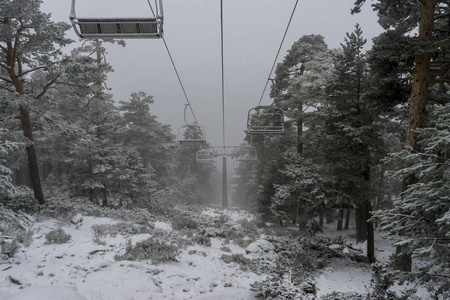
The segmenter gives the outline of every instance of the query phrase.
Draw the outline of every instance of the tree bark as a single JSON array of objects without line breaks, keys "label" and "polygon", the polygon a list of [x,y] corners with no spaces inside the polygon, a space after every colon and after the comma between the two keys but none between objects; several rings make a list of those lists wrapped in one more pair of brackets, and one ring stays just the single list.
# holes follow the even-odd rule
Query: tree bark
[{"label": "tree bark", "polygon": [[[423,51],[415,54],[414,57],[415,64],[410,102],[408,116],[408,126],[406,140],[406,145],[415,151],[419,150],[419,146],[417,142],[417,137],[414,130],[423,126],[426,112],[425,107],[427,100],[428,77],[431,64],[432,53]],[[418,39],[419,43],[432,41],[432,33],[434,26],[434,14],[438,0],[421,0],[421,16],[419,26],[419,34]],[[406,252],[404,247],[397,246],[394,262],[394,268],[402,271],[411,272],[412,264],[412,258],[410,253]],[[416,180],[409,175],[404,180],[404,191],[410,183]]]},{"label": "tree bark", "polygon": [[36,152],[36,148],[34,142],[30,116],[29,112],[26,108],[20,107],[20,120],[22,124],[23,133],[25,137],[29,140],[29,144],[26,148],[27,155],[30,174],[30,177],[34,192],[34,195],[40,205],[45,204],[45,199],[41,183],[38,161]]},{"label": "tree bark", "polygon": [[349,225],[351,213],[351,208],[347,208],[347,211],[345,221],[344,229],[347,230],[349,229]]},{"label": "tree bark", "polygon": [[356,240],[359,244],[359,242],[363,242],[367,240],[367,229],[366,216],[365,201],[362,201],[356,205],[355,208],[355,213],[356,233]]},{"label": "tree bark", "polygon": [[344,208],[341,208],[339,211],[339,216],[337,224],[337,229],[338,231],[342,231],[343,230],[343,226],[344,212]]},{"label": "tree bark", "polygon": [[366,214],[367,232],[367,256],[370,262],[375,262],[374,239],[374,224],[368,221],[371,217],[372,206],[369,200],[366,200],[365,210]]}]

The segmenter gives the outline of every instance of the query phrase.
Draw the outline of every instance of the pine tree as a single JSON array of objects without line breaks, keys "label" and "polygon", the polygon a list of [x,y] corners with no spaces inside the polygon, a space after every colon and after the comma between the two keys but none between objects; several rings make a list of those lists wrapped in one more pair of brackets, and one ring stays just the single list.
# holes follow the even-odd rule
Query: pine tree
[{"label": "pine tree", "polygon": [[368,240],[368,257],[374,261],[373,244],[373,227],[369,222],[371,207],[371,167],[374,163],[371,151],[372,145],[379,145],[380,141],[374,121],[376,120],[376,112],[371,109],[372,103],[365,98],[368,86],[368,64],[363,48],[366,42],[363,37],[361,28],[356,24],[354,32],[347,34],[342,47],[342,52],[335,57],[335,69],[328,85],[329,97],[326,105],[320,108],[320,113],[324,120],[324,152],[327,163],[333,165],[334,173],[356,177],[352,180],[359,189],[354,189],[358,191],[352,198],[352,203],[355,207],[357,228],[357,241],[363,241]]},{"label": "pine tree", "polygon": [[129,101],[120,101],[120,105],[119,110],[122,112],[124,129],[121,134],[121,138],[126,146],[134,147],[139,153],[145,167],[153,168],[155,172],[155,180],[164,186],[173,184],[174,178],[175,163],[173,158],[175,154],[175,136],[171,133],[171,129],[169,125],[164,125],[157,121],[157,116],[151,114],[150,106],[154,101],[152,96],[149,96],[142,92],[132,93]]},{"label": "pine tree", "polygon": [[[16,0],[12,1],[0,0],[2,11],[0,18],[0,68],[5,71],[0,77],[3,82],[4,89],[10,92],[3,96],[7,98],[9,112],[15,110],[16,114],[11,118],[20,121],[24,136],[28,141],[26,148],[30,173],[35,197],[40,204],[45,204],[45,199],[40,177],[36,146],[34,140],[32,123],[33,111],[37,101],[43,97],[51,86],[55,85],[62,72],[57,68],[63,63],[62,54],[59,48],[68,44],[72,41],[64,37],[64,32],[70,28],[68,24],[51,22],[49,14],[45,14],[40,11],[41,1]],[[30,83],[29,75],[39,70],[44,70],[48,74],[45,84],[34,89]]]},{"label": "pine tree", "polygon": [[[449,3],[445,0],[425,0],[409,2],[396,2],[385,0],[378,0],[373,6],[379,16],[379,23],[387,30],[391,28],[406,36],[411,34],[414,30],[418,30],[414,45],[411,49],[414,57],[414,69],[411,84],[411,91],[408,116],[408,127],[406,133],[406,145],[408,150],[421,151],[416,134],[416,129],[424,126],[426,117],[426,109],[429,100],[434,99],[438,100],[443,93],[443,83],[449,81],[448,70],[449,62],[444,58],[450,43],[448,36]],[[409,250],[399,245],[397,249],[396,268],[406,271],[411,271],[411,258]],[[417,180],[413,173],[404,177],[404,191],[410,184],[414,184]],[[356,0],[353,12],[359,12],[361,7],[366,1],[362,0]]]},{"label": "pine tree", "polygon": [[440,274],[445,274],[450,266],[448,259],[448,249],[450,245],[450,193],[448,189],[449,183],[450,165],[448,159],[450,152],[450,144],[448,138],[450,134],[450,103],[443,106],[438,105],[434,106],[430,119],[433,124],[424,128],[416,129],[415,133],[419,141],[420,151],[404,150],[390,155],[390,159],[402,167],[392,175],[402,178],[411,174],[416,178],[416,182],[408,185],[401,195],[401,201],[397,202],[394,208],[386,211],[380,211],[375,214],[375,218],[379,220],[380,228],[386,238],[396,240],[396,245],[409,250],[414,256],[421,259],[420,280],[429,280],[438,286],[445,277],[440,278]]}]

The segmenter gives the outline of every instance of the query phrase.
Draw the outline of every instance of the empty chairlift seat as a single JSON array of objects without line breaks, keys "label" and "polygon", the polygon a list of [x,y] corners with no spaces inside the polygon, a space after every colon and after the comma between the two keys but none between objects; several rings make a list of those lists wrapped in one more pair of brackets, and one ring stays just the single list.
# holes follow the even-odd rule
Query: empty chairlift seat
[{"label": "empty chairlift seat", "polygon": [[80,38],[91,39],[96,39],[100,38],[105,39],[141,38],[161,38],[163,34],[162,27],[163,23],[162,6],[161,0],[156,0],[157,13],[156,17],[150,18],[77,18],[75,11],[75,0],[72,0],[72,5],[70,17],[71,22],[76,33]]},{"label": "empty chairlift seat", "polygon": [[237,159],[237,161],[257,161],[257,156],[256,149],[254,146],[248,145],[244,145],[236,148],[235,152],[233,154],[233,158]]},{"label": "empty chairlift seat", "polygon": [[277,134],[284,134],[284,115],[282,109],[276,107],[276,106],[271,105],[269,106],[258,106],[253,108],[249,110],[248,114],[247,125],[247,129],[249,134],[260,134],[264,135]]},{"label": "empty chairlift seat", "polygon": [[198,151],[196,155],[196,159],[197,163],[210,163],[214,162],[215,154],[212,150],[211,150],[202,149]]},{"label": "empty chairlift seat", "polygon": [[194,124],[185,124],[179,127],[177,137],[177,142],[182,145],[191,146],[201,146],[201,145],[206,143],[205,132],[204,128],[201,126],[197,124],[193,123]]}]

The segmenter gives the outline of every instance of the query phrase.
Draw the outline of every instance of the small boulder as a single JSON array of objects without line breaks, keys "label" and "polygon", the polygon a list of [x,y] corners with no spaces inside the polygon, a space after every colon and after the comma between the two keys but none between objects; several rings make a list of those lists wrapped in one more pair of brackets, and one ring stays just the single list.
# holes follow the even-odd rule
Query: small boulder
[{"label": "small boulder", "polygon": [[252,243],[246,248],[246,252],[247,254],[252,253],[256,253],[269,252],[274,250],[275,248],[275,246],[273,244],[266,240],[260,239],[262,240],[258,240]]},{"label": "small boulder", "polygon": [[70,222],[75,225],[80,224],[83,220],[82,215],[78,213],[74,216],[73,216]]}]

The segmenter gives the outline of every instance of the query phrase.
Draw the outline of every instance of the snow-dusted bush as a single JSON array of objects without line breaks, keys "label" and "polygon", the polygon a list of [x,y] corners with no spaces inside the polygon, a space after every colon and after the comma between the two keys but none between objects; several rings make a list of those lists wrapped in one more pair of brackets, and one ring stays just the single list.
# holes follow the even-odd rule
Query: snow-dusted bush
[{"label": "snow-dusted bush", "polygon": [[16,236],[17,240],[26,247],[29,247],[31,244],[33,240],[33,238],[34,230],[30,229],[23,231]]},{"label": "snow-dusted bush", "polygon": [[223,254],[221,257],[222,260],[226,263],[231,263],[233,262],[238,264],[242,267],[240,268],[247,268],[252,262],[252,260],[247,258],[242,254],[238,253],[240,254],[233,254],[229,255]]},{"label": "snow-dusted bush", "polygon": [[14,256],[20,248],[19,243],[18,245],[17,239],[12,239],[10,242],[2,241],[1,248],[1,253],[9,258],[13,258]]},{"label": "snow-dusted bush", "polygon": [[[256,292],[261,296],[271,299],[308,299],[311,295],[315,295],[316,291],[315,282],[310,279],[316,270],[325,267],[331,258],[343,256],[342,249],[344,247],[342,238],[314,237],[307,238],[288,236],[274,237],[269,241],[275,245],[275,252],[279,255],[274,259],[256,259],[253,268],[256,273],[265,273],[269,275],[267,279],[252,284],[252,290]],[[337,244],[342,244],[342,247],[329,247]]]},{"label": "snow-dusted bush", "polygon": [[62,219],[67,219],[77,213],[79,213],[85,216],[108,217],[115,219],[126,221],[131,221],[136,224],[147,225],[154,219],[154,215],[145,209],[133,208],[134,209],[102,207],[92,202],[85,198],[73,198],[66,195],[59,195],[61,196],[48,198],[46,206],[41,209],[41,215]]},{"label": "snow-dusted bush", "polygon": [[206,246],[211,246],[211,241],[210,237],[205,236],[201,235],[194,235],[193,239],[192,239],[195,244]]},{"label": "snow-dusted bush", "polygon": [[301,289],[301,285],[296,285],[292,282],[288,276],[284,276],[270,275],[265,280],[255,283],[251,285],[251,290],[257,292],[257,297],[261,297],[267,300],[286,300],[290,299],[297,300],[309,300],[316,299],[315,294],[309,294]]},{"label": "snow-dusted bush", "polygon": [[0,128],[0,198],[4,198],[14,192],[15,188],[11,182],[11,178],[12,172],[9,168],[4,165],[7,157],[9,153],[13,152],[23,147],[25,145],[22,143],[14,142],[9,140],[5,138],[7,136],[8,130],[4,128]]},{"label": "snow-dusted bush", "polygon": [[59,228],[60,229],[50,231],[50,232],[45,235],[46,241],[47,239],[47,244],[55,244],[53,243],[59,244],[68,242],[71,238],[71,235],[66,233],[65,233],[63,229]]},{"label": "snow-dusted bush", "polygon": [[171,219],[171,224],[173,229],[178,230],[189,229],[193,230],[198,228],[198,224],[196,220],[194,220],[192,216],[177,215]]},{"label": "snow-dusted bush", "polygon": [[8,208],[7,208],[0,204],[0,232],[1,232],[10,236],[16,236],[24,233],[27,229],[31,228],[34,221],[32,217],[22,212],[16,212]]},{"label": "snow-dusted bush", "polygon": [[14,191],[3,197],[0,197],[0,202],[4,204],[8,208],[14,211],[22,211],[31,214],[39,211],[39,207],[36,200],[35,200],[33,191],[29,188],[25,186],[14,187]]},{"label": "snow-dusted bush", "polygon": [[149,226],[145,225],[137,225],[127,222],[121,222],[114,224],[96,224],[92,225],[91,229],[95,237],[103,237],[110,236],[114,237],[118,234],[124,235],[128,235],[148,233],[152,232],[153,229]]},{"label": "snow-dusted bush", "polygon": [[367,300],[366,296],[361,295],[361,294],[350,292],[333,292],[326,295],[321,296],[320,300]]},{"label": "snow-dusted bush", "polygon": [[178,246],[172,243],[167,243],[164,241],[151,237],[146,240],[137,243],[133,246],[130,239],[128,240],[125,254],[121,255],[115,255],[114,259],[118,261],[125,260],[135,261],[146,260],[151,260],[152,263],[156,264],[160,263],[173,261],[177,261],[176,257],[178,256],[180,250],[179,250]]}]

